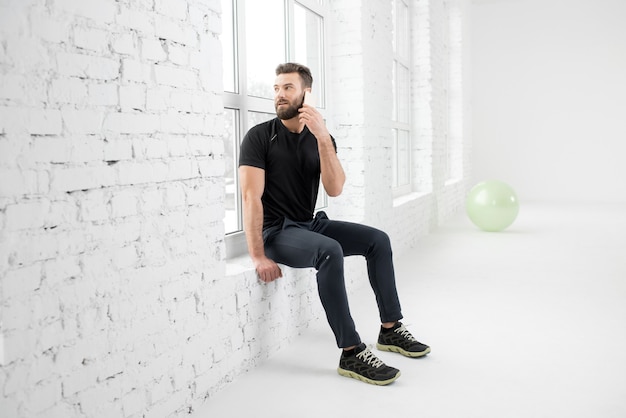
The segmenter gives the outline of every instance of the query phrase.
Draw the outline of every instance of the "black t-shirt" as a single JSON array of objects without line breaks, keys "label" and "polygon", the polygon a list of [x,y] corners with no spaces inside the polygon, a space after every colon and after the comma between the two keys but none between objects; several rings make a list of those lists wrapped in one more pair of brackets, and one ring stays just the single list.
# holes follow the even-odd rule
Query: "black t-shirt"
[{"label": "black t-shirt", "polygon": [[[239,163],[240,166],[252,166],[265,170],[265,187],[262,199],[264,214],[263,227],[264,229],[282,222],[285,217],[296,222],[303,222],[312,220],[318,193],[320,178],[320,161],[317,140],[310,132],[306,126],[300,134],[291,133],[277,117],[251,128],[242,140]],[[336,151],[336,145],[333,138],[332,140]]]}]

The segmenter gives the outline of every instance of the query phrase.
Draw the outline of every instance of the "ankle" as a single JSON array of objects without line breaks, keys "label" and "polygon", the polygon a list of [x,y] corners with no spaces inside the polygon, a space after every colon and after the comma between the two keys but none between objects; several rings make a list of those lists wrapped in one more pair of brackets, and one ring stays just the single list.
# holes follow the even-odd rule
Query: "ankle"
[{"label": "ankle", "polygon": [[363,343],[360,343],[360,344],[348,347],[344,347],[342,351],[342,355],[345,356],[352,356],[357,354],[364,350],[367,346]]}]

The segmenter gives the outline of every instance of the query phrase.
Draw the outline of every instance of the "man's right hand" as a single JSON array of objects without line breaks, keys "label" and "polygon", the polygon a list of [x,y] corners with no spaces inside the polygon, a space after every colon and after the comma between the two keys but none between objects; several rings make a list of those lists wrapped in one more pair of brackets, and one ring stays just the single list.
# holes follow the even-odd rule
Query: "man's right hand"
[{"label": "man's right hand", "polygon": [[270,259],[266,257],[262,257],[253,260],[256,272],[259,278],[262,282],[267,283],[274,281],[278,278],[282,277],[282,272],[280,268],[277,263]]}]

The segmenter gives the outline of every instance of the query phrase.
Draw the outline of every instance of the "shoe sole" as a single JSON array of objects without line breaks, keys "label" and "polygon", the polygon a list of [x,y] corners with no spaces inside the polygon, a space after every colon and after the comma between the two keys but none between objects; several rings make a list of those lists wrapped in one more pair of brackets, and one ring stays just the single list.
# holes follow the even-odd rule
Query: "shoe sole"
[{"label": "shoe sole", "polygon": [[399,353],[407,357],[415,358],[420,357],[427,355],[431,351],[430,347],[425,350],[421,352],[410,352],[403,349],[399,347],[391,345],[385,345],[377,343],[377,349],[383,351],[394,352]]},{"label": "shoe sole", "polygon": [[363,376],[351,371],[338,368],[336,372],[342,376],[353,378],[361,381],[366,383],[380,386],[384,386],[389,384],[396,380],[401,375],[400,371],[392,378],[385,380],[380,381],[367,378]]}]

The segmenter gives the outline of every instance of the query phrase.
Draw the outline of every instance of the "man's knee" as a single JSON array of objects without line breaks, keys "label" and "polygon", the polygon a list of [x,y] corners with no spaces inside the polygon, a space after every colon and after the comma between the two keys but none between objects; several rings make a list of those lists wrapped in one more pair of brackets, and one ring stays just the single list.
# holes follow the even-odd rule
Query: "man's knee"
[{"label": "man's knee", "polygon": [[317,260],[316,267],[318,270],[322,267],[323,263],[325,263],[337,266],[338,265],[343,265],[343,250],[341,246],[337,241],[333,240],[327,240],[324,244],[319,247]]},{"label": "man's knee", "polygon": [[372,236],[371,241],[372,239],[372,247],[378,251],[391,252],[391,242],[388,234],[381,230],[377,229],[373,229]]}]

